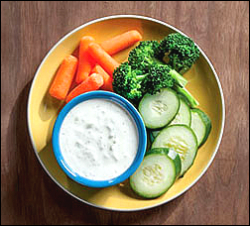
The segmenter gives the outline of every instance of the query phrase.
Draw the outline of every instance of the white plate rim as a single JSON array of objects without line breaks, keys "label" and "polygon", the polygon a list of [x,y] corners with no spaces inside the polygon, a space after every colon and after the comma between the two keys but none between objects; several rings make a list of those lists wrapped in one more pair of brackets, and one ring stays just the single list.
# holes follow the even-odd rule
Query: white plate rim
[{"label": "white plate rim", "polygon": [[30,122],[29,117],[30,119],[30,113],[31,95],[33,92],[35,81],[40,70],[44,63],[48,57],[54,50],[62,42],[71,35],[81,29],[92,24],[106,20],[122,18],[139,19],[151,21],[165,26],[181,34],[186,35],[181,31],[173,26],[160,20],[144,16],[136,15],[113,15],[111,16],[104,17],[97,19],[93,20],[82,25],[76,28],[61,38],[50,50],[46,55],[42,61],[36,72],[32,82],[28,97],[27,114],[27,119],[28,129],[31,140],[32,145],[36,156],[41,165],[49,177],[63,190],[68,194],[78,200],[84,203],[94,207],[106,210],[114,211],[127,212],[140,211],[149,209],[154,208],[167,203],[182,195],[201,179],[201,178],[205,173],[210,166],[214,159],[218,151],[221,141],[224,129],[225,121],[225,104],[223,92],[218,76],[211,62],[207,56],[201,48],[196,44],[212,70],[215,76],[217,84],[219,88],[222,106],[222,116],[221,129],[218,141],[214,152],[209,162],[200,175],[196,179],[195,181],[188,186],[181,192],[173,197],[169,199],[151,206],[141,208],[129,209],[125,209],[113,208],[105,207],[88,202],[78,197],[67,190],[52,176],[43,163],[38,154],[32,134]]}]

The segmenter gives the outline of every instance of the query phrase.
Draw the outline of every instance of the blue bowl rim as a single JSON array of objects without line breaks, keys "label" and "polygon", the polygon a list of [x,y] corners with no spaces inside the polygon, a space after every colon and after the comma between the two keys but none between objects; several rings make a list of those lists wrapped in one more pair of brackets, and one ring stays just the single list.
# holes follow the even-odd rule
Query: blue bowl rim
[{"label": "blue bowl rim", "polygon": [[[141,116],[135,107],[127,100],[121,96],[117,94],[111,92],[105,91],[92,91],[87,93],[80,95],[73,99],[63,107],[58,116],[54,125],[52,137],[53,152],[59,165],[66,174],[70,178],[80,184],[84,185],[88,187],[98,188],[102,188],[112,186],[121,183],[127,179],[137,170],[141,163],[143,159],[146,152],[147,140],[147,134],[145,125]],[[137,153],[135,158],[133,162],[127,170],[119,176],[112,179],[100,181],[96,180],[91,180],[83,177],[72,171],[68,165],[65,161],[62,155],[60,148],[59,137],[60,129],[65,117],[71,109],[75,107],[79,103],[92,99],[99,99],[99,98],[113,101],[118,104],[124,109],[128,112],[133,119],[136,125],[138,133],[138,137],[139,141]]]}]

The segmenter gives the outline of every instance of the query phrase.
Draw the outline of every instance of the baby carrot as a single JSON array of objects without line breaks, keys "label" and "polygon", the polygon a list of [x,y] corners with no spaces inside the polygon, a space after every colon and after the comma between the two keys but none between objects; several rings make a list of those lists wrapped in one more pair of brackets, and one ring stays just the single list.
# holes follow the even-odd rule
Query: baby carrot
[{"label": "baby carrot", "polygon": [[104,83],[101,88],[102,90],[111,91],[113,92],[113,88],[112,84],[113,80],[112,77],[107,74],[101,66],[97,65],[93,68],[92,73],[96,73],[101,75],[103,78]]},{"label": "baby carrot", "polygon": [[113,55],[133,45],[137,42],[141,40],[142,38],[141,34],[137,31],[136,30],[132,30],[119,35],[114,37],[101,43],[100,45],[108,54]]},{"label": "baby carrot", "polygon": [[115,68],[119,66],[119,63],[115,60],[107,53],[101,48],[101,46],[95,43],[91,43],[89,46],[88,50],[90,54],[97,63],[111,76],[112,76],[113,72],[115,69]]},{"label": "baby carrot", "polygon": [[77,67],[78,62],[77,58],[71,55],[69,56],[67,56],[63,61],[55,77],[49,90],[49,92],[51,96],[60,100],[64,100],[66,97],[69,91],[71,85],[73,81],[74,77]]},{"label": "baby carrot", "polygon": [[94,65],[94,63],[89,54],[87,51],[90,43],[94,42],[94,38],[93,38],[90,36],[85,36],[81,39],[80,43],[79,52],[79,64],[77,73],[76,78],[76,83],[78,83],[78,84],[84,81],[89,75]]},{"label": "baby carrot", "polygon": [[77,48],[73,51],[72,55],[76,57],[77,59],[79,56],[79,46],[77,46]]},{"label": "baby carrot", "polygon": [[91,91],[98,90],[103,84],[103,77],[101,75],[94,73],[90,76],[84,81],[72,90],[67,97],[66,100],[67,103],[73,99],[81,94]]}]

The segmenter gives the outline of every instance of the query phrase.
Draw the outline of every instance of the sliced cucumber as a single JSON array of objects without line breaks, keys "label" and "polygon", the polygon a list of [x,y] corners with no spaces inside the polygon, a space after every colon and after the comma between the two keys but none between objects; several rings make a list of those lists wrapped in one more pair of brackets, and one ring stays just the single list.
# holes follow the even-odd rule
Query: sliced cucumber
[{"label": "sliced cucumber", "polygon": [[150,149],[147,153],[146,155],[149,156],[147,155],[159,153],[163,153],[165,154],[173,160],[175,164],[176,170],[176,177],[178,178],[181,172],[181,161],[180,157],[178,153],[170,149],[166,148],[153,148],[155,149]]},{"label": "sliced cucumber", "polygon": [[191,127],[195,133],[198,141],[198,146],[199,146],[203,145],[206,141],[211,131],[212,126],[211,121],[207,115],[202,111],[199,109],[191,109],[192,117]]},{"label": "sliced cucumber", "polygon": [[152,130],[149,132],[150,140],[152,143],[153,143],[155,139],[160,132],[162,130]]},{"label": "sliced cucumber", "polygon": [[154,138],[159,134],[161,130],[155,130],[153,131],[152,132],[152,133],[154,137]]},{"label": "sliced cucumber", "polygon": [[155,138],[155,140],[152,145],[152,148],[168,148],[175,151],[179,154],[181,159],[182,165],[181,175],[183,175],[192,165],[195,159],[197,153],[198,147],[197,139],[192,129],[185,125],[174,125],[166,128],[161,131],[159,135]]},{"label": "sliced cucumber", "polygon": [[145,157],[142,163],[135,173],[130,177],[130,184],[135,193],[145,198],[155,198],[165,193],[173,184],[179,175],[181,167],[181,161],[179,155],[174,152],[164,148],[160,148],[158,149],[153,149],[148,152]]},{"label": "sliced cucumber", "polygon": [[[183,124],[184,125],[191,126],[191,111],[188,105],[184,99],[180,96],[179,95],[180,101],[180,107],[178,112],[174,119],[173,119],[169,125]],[[152,141],[153,143],[155,139],[160,132],[162,130],[151,130],[149,133],[151,143]]]},{"label": "sliced cucumber", "polygon": [[146,151],[148,151],[152,148],[151,147],[153,141],[151,137],[151,132],[149,131],[147,131],[147,144]]},{"label": "sliced cucumber", "polygon": [[154,142],[155,138],[153,132],[154,131],[150,131],[148,132],[149,134],[149,138],[151,143]]},{"label": "sliced cucumber", "polygon": [[143,97],[139,104],[139,111],[143,118],[145,124],[147,128],[155,129],[164,127],[166,125],[173,120],[173,119],[178,112],[180,105],[180,101],[175,91],[172,90],[168,88],[164,88],[158,93],[153,95],[147,94]]},{"label": "sliced cucumber", "polygon": [[181,124],[189,126],[191,125],[191,111],[187,103],[181,98],[180,99],[180,106],[179,110],[177,114],[173,120],[170,124],[171,125]]}]

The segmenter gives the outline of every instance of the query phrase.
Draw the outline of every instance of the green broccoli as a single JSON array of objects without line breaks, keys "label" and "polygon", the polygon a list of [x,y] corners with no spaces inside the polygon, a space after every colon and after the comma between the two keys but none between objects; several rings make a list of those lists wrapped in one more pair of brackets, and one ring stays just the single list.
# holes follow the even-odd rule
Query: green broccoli
[{"label": "green broccoli", "polygon": [[165,66],[159,65],[155,65],[149,68],[148,74],[146,78],[143,82],[143,85],[144,93],[154,94],[158,92],[163,88],[167,87],[171,88],[175,85],[176,81],[176,80],[169,75],[170,68],[167,69]]},{"label": "green broccoli", "polygon": [[116,68],[113,74],[113,88],[115,92],[128,99],[129,100],[136,100],[140,98],[143,94],[142,92],[141,81],[145,76],[143,74],[140,70],[132,70],[131,66],[129,66],[127,62],[121,64],[118,68]]},{"label": "green broccoli", "polygon": [[199,103],[193,96],[185,87],[181,87],[177,85],[178,86],[174,86],[173,89],[178,93],[184,97],[192,108],[194,108],[198,106],[199,104]]},{"label": "green broccoli", "polygon": [[172,33],[167,36],[161,41],[159,46],[156,51],[155,54],[157,58],[162,60],[166,54],[167,56],[167,64],[169,65],[175,70],[181,74],[183,74],[189,70],[197,59],[199,58],[200,54],[200,52],[198,48],[195,44],[192,39],[189,38],[178,33]]},{"label": "green broccoli", "polygon": [[128,59],[129,65],[134,69],[138,69],[142,71],[146,71],[147,72],[149,67],[156,62],[162,64],[159,60],[154,57],[156,51],[159,46],[159,43],[156,41],[141,41],[139,45],[132,50],[130,51]]},{"label": "green broccoli", "polygon": [[141,41],[140,44],[129,53],[128,61],[134,71],[136,68],[144,73],[148,73],[149,68],[160,66],[165,69],[169,76],[176,80],[177,84],[178,84],[183,87],[187,84],[187,80],[174,70],[173,70],[167,65],[166,64],[155,57],[158,53],[159,43],[156,41]]},{"label": "green broccoli", "polygon": [[[154,94],[159,91],[163,88],[167,87],[172,88],[179,93],[186,97],[192,107],[198,106],[198,103],[194,97],[184,88],[187,83],[187,80],[169,65],[164,63],[162,59],[165,54],[165,48],[163,51],[164,43],[168,40],[174,41],[171,34],[169,39],[166,37],[160,44],[156,41],[143,41],[135,48],[131,51],[129,55],[128,62],[122,64],[114,71],[113,76],[114,79],[113,84],[114,91],[119,94],[123,96],[129,100],[135,103],[146,93]],[[168,55],[174,56],[174,50]],[[179,42],[179,39],[176,39],[177,43],[176,46]],[[188,47],[184,48],[184,50]],[[187,39],[186,37],[183,38]]]},{"label": "green broccoli", "polygon": [[151,67],[147,68],[147,72],[137,69],[133,70],[131,66],[126,62],[120,65],[113,73],[113,88],[115,92],[121,95],[129,100],[134,103],[138,101],[143,95],[147,93],[154,94],[162,88],[167,87],[173,87],[176,81],[171,77],[168,74],[164,67],[160,66]]}]

